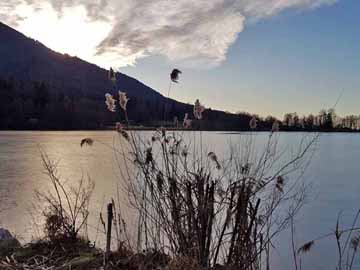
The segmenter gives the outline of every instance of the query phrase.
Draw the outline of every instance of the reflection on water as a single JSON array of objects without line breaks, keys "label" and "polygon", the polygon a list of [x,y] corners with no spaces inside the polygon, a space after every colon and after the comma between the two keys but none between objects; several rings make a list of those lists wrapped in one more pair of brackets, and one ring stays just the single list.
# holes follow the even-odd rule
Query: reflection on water
[{"label": "reflection on water", "polygon": [[[90,222],[96,226],[100,211],[104,212],[106,203],[110,201],[111,197],[116,197],[117,186],[121,183],[118,166],[123,166],[116,161],[113,152],[107,147],[97,142],[91,147],[80,147],[79,143],[84,137],[89,137],[112,146],[116,141],[117,136],[114,132],[108,131],[89,132],[87,131],[69,132],[0,132],[0,226],[9,228],[26,241],[36,236],[36,223],[41,223],[41,218],[32,205],[34,201],[34,190],[48,190],[49,186],[43,171],[39,147],[46,151],[51,159],[59,161],[59,170],[62,178],[71,182],[88,175],[95,181],[96,185],[91,204],[92,217]],[[304,177],[313,187],[310,199],[297,218],[296,235],[296,241],[300,244],[334,229],[338,213],[342,210],[344,223],[349,225],[355,211],[360,207],[360,168],[357,163],[360,158],[360,135],[354,134],[323,134],[320,139],[314,158]],[[325,240],[313,247],[312,253],[303,258],[303,269],[334,269],[334,260],[336,253],[336,246],[329,240]],[[226,152],[229,143],[237,144],[240,139],[248,136],[248,134],[207,132],[203,132],[202,137],[204,143],[208,148],[217,153],[219,157]],[[282,244],[273,253],[273,260],[278,269],[292,269],[289,235],[286,231],[281,236],[277,242]],[[303,134],[297,133],[281,133],[280,138],[282,144],[291,147],[298,143]],[[260,144],[266,140],[267,133],[258,133],[255,140]],[[89,228],[90,237],[95,238],[96,234],[94,228]],[[122,194],[122,204],[126,204],[126,194]],[[129,217],[133,216],[130,209],[124,214]],[[150,132],[143,132],[147,137]]]},{"label": "reflection on water", "polygon": [[96,183],[96,188],[93,195],[91,207],[93,215],[93,219],[97,219],[102,208],[111,198],[116,196],[118,173],[117,164],[114,160],[113,153],[103,145],[95,143],[93,147],[80,147],[79,143],[83,137],[92,137],[97,140],[112,144],[114,137],[114,132],[0,132],[0,139],[0,226],[8,227],[27,240],[32,232],[35,220],[37,224],[41,221],[38,216],[30,217],[39,214],[34,209],[34,190],[46,191],[51,188],[44,172],[40,154],[40,148],[46,152],[52,160],[59,162],[58,170],[62,179],[69,181],[66,183],[76,182],[82,177],[90,176]]}]

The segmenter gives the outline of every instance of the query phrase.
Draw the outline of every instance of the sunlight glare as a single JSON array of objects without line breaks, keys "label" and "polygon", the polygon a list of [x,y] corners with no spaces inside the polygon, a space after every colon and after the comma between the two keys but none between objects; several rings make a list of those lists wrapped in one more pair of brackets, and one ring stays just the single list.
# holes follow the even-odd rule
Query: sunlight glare
[{"label": "sunlight glare", "polygon": [[72,56],[76,56],[84,60],[97,64],[102,67],[107,68],[111,65],[122,66],[126,64],[121,58],[117,57],[115,62],[110,60],[112,56],[96,56],[96,47],[108,34],[112,27],[110,22],[91,21],[87,18],[85,9],[81,6],[73,8],[65,8],[62,16],[59,16],[55,10],[49,5],[39,10],[35,10],[26,5],[17,6],[17,13],[26,18],[18,24],[17,30],[34,39],[39,41],[53,50],[62,53],[66,53]]}]

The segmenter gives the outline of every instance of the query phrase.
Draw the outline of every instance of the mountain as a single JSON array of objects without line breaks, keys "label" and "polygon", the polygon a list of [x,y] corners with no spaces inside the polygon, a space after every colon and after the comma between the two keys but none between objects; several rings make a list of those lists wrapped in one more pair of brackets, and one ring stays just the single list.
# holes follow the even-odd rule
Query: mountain
[{"label": "mountain", "polygon": [[[103,128],[125,118],[120,112],[114,114],[107,111],[104,102],[104,95],[106,91],[115,95],[118,89],[125,91],[130,99],[128,106],[128,114],[130,119],[134,124],[145,125],[154,125],[163,120],[165,112],[169,121],[176,117],[181,120],[186,112],[192,115],[192,106],[165,97],[156,91],[137,80],[122,73],[117,73],[117,84],[115,88],[108,79],[108,72],[104,69],[75,57],[55,52],[48,48],[40,42],[27,37],[21,33],[0,22],[0,129],[78,129],[82,128],[89,129]],[[205,113],[206,119],[202,124],[202,128],[213,129],[240,129],[248,126],[250,115],[236,115],[209,109]]]}]

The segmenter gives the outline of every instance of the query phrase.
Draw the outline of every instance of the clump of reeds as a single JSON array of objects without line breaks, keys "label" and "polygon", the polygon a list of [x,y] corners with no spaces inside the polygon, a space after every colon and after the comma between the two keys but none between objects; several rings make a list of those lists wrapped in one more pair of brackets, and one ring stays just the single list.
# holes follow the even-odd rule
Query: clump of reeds
[{"label": "clump of reeds", "polygon": [[[230,146],[229,155],[220,160],[214,151],[205,152],[200,131],[200,141],[196,140],[196,133],[189,139],[185,134],[160,128],[149,138],[145,140],[135,132],[125,130],[120,123],[115,126],[121,138],[127,140],[114,152],[120,155],[126,169],[121,171],[130,202],[139,211],[136,247],[137,252],[153,250],[169,253],[174,259],[169,266],[175,269],[182,264],[191,269],[203,268],[208,269],[221,265],[230,269],[260,269],[264,263],[269,267],[269,255],[273,237],[288,226],[289,222],[299,209],[304,201],[305,192],[302,183],[289,178],[293,172],[306,166],[307,154],[317,137],[301,142],[298,153],[284,162],[277,148],[279,124],[274,123],[262,153],[255,155],[255,145],[252,139],[240,146]],[[193,112],[194,118],[199,122],[206,114],[205,107],[196,99]],[[113,111],[114,100],[106,95],[106,102],[109,110]],[[188,112],[183,121],[186,128],[190,127],[191,120]],[[177,82],[179,73],[175,70],[170,74],[171,81]],[[252,129],[256,129],[257,119],[254,117],[249,124]],[[278,213],[280,208],[289,207],[285,215]],[[126,106],[120,106],[122,110],[126,111]],[[122,91],[119,97],[121,102]]]},{"label": "clump of reeds", "polygon": [[[139,211],[138,239],[137,244],[138,250],[151,248],[164,249],[177,258],[190,258],[201,268],[211,268],[218,264],[239,269],[259,269],[269,251],[272,238],[289,224],[290,219],[302,205],[305,194],[300,184],[285,178],[289,173],[299,167],[314,138],[290,160],[281,165],[276,149],[277,144],[274,132],[270,133],[264,152],[257,160],[252,159],[250,151],[242,154],[233,147],[229,150],[230,156],[221,161],[213,151],[203,155],[198,152],[191,152],[187,138],[181,133],[160,129],[154,133],[150,140],[144,142],[133,132],[128,143],[130,153],[122,155],[129,157],[125,162],[133,162],[134,170],[125,172],[127,189],[131,196],[131,202]],[[282,217],[278,216],[278,209],[289,204],[292,210]]]}]

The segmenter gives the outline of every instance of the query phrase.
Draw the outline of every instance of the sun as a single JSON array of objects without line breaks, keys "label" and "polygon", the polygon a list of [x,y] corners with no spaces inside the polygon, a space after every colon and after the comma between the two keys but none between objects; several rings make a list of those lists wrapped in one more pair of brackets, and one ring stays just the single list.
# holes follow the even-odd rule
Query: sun
[{"label": "sun", "polygon": [[66,53],[72,56],[76,56],[90,62],[95,63],[105,68],[112,66],[122,66],[126,65],[119,56],[107,56],[96,55],[96,47],[108,34],[112,28],[111,22],[99,21],[92,21],[87,17],[85,8],[81,6],[68,8],[65,8],[60,16],[50,5],[47,4],[40,9],[36,10],[26,5],[21,5],[17,7],[17,13],[24,18],[16,27],[17,30],[34,39],[39,41],[53,50],[62,53]]}]

